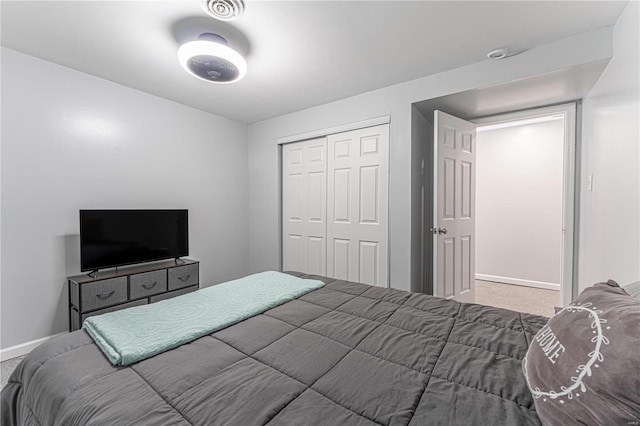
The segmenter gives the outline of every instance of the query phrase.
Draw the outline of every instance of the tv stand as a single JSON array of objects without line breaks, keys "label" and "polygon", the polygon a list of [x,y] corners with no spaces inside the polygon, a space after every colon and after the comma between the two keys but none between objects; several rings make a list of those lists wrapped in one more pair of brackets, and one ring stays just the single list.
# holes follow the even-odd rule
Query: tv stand
[{"label": "tv stand", "polygon": [[199,262],[193,259],[176,259],[137,265],[124,268],[116,268],[112,270],[93,271],[89,273],[68,278],[69,298],[69,330],[74,331],[80,329],[85,319],[91,316],[136,306],[152,303],[191,292],[199,289]]}]

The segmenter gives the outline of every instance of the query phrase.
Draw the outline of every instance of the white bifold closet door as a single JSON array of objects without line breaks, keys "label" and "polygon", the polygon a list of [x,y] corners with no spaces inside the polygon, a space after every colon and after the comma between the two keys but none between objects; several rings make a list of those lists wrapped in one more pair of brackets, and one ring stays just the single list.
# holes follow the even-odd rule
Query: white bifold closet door
[{"label": "white bifold closet door", "polygon": [[327,180],[326,173],[327,164],[326,145],[326,137],[312,140],[283,145],[283,177],[282,181],[283,197],[283,271],[295,271],[326,276],[326,184]]},{"label": "white bifold closet door", "polygon": [[[388,124],[331,135],[325,138],[283,145],[283,269],[317,274],[384,287],[388,287],[388,163],[389,135]],[[326,176],[324,183],[320,182],[321,176]],[[321,158],[326,162],[322,170]]]},{"label": "white bifold closet door", "polygon": [[327,204],[328,208],[327,221],[327,272],[332,277],[384,287],[388,286],[388,144],[389,137],[388,125],[382,125],[328,136],[328,191]]}]

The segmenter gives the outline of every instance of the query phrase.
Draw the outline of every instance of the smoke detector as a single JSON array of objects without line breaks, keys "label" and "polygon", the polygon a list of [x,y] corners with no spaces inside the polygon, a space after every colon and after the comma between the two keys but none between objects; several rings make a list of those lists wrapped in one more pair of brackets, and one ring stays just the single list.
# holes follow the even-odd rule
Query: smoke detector
[{"label": "smoke detector", "polygon": [[199,40],[188,42],[181,46],[178,51],[178,57],[179,61],[185,70],[197,78],[210,82],[223,84],[230,83],[240,80],[246,74],[247,68],[246,61],[239,53],[228,46],[226,39],[216,34],[208,33],[200,34]]},{"label": "smoke detector", "polygon": [[214,18],[223,21],[233,21],[242,15],[244,11],[244,4],[243,0],[201,0],[202,6],[205,12]]},{"label": "smoke detector", "polygon": [[498,60],[503,59],[507,57],[508,57],[510,52],[507,49],[501,48],[490,51],[486,56],[490,59],[494,60]]}]

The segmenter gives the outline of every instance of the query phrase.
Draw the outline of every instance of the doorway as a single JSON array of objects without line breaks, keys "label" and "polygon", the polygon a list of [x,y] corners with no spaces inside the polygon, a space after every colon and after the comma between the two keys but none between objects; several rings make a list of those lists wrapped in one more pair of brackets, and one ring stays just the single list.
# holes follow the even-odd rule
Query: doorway
[{"label": "doorway", "polygon": [[552,115],[526,120],[477,127],[476,208],[476,279],[486,281],[559,291],[561,283],[562,211],[563,167],[563,116]]},{"label": "doorway", "polygon": [[[556,306],[567,306],[573,297],[574,220],[575,188],[575,152],[576,104],[572,103],[522,111],[474,120],[478,127],[477,224],[477,238],[476,279],[480,279],[536,289],[557,291]],[[528,299],[548,299],[551,294],[547,291],[536,291]],[[521,289],[523,296],[533,290]]]},{"label": "doorway", "polygon": [[[508,133],[507,129],[527,129],[524,133],[536,127],[554,127],[559,133],[555,147],[557,160],[552,168],[545,161],[545,153],[539,151],[537,161],[525,150],[526,146],[506,145],[504,140],[496,145],[501,152],[510,151],[512,156],[521,157],[520,172],[516,161],[502,165],[503,174],[496,179],[512,192],[500,195],[499,191],[510,192],[499,188],[494,189],[502,199],[499,203],[487,204],[481,188],[474,205],[480,206],[481,230],[477,241],[475,235],[471,236],[477,250],[488,250],[479,245],[484,240],[495,253],[478,253],[479,278],[507,281],[508,285],[535,285],[558,291],[554,306],[566,306],[571,300],[575,284],[573,279],[575,179],[575,151],[576,105],[573,103],[529,110],[470,120],[477,126],[481,128],[481,132]],[[533,235],[542,236],[553,243],[555,248],[542,248],[542,250],[554,251],[555,257],[543,267],[548,275],[520,275],[526,278],[510,276],[515,274],[481,269],[494,261],[494,265],[519,266],[525,269],[533,263],[533,255],[527,252],[539,245],[527,232],[537,228]],[[554,204],[556,208],[551,215],[555,219],[540,228],[531,218],[542,216],[539,205],[529,203],[529,210],[524,213],[509,213],[508,207],[523,204],[516,196],[528,201],[537,197],[550,183],[544,180],[552,175],[556,185],[539,199],[537,203]],[[443,284],[437,282],[439,263],[432,262],[439,257],[436,251],[431,257],[425,260],[434,274],[434,294],[439,295],[435,290]],[[522,175],[533,175],[536,179],[526,188],[517,182],[515,178],[518,173]],[[431,230],[440,230],[436,213],[430,225]],[[498,244],[498,237],[513,237],[510,243]],[[437,207],[439,197],[437,188],[431,202]],[[434,233],[434,251],[439,245],[437,240],[443,237]],[[465,270],[464,265],[454,266],[450,271]],[[431,144],[438,146],[438,129]],[[516,260],[504,258],[505,253],[516,255]],[[430,184],[438,188],[437,173]],[[539,149],[543,144],[536,144],[534,139],[528,144]],[[436,155],[430,167],[437,172]],[[492,228],[482,224],[493,220]],[[494,208],[494,214],[483,214],[483,209],[490,212]],[[478,164],[477,169],[483,172],[482,165]],[[519,253],[511,248],[515,247],[521,249]],[[483,154],[478,147],[481,161]],[[511,224],[506,223],[506,219],[511,219]],[[553,203],[543,200],[554,199]],[[509,172],[509,167],[517,168]]]}]

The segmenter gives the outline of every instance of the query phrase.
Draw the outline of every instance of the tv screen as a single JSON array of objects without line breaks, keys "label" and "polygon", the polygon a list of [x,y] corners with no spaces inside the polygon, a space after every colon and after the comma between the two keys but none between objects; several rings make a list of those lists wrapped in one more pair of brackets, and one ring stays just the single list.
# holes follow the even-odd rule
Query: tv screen
[{"label": "tv screen", "polygon": [[151,261],[181,257],[189,255],[188,234],[188,210],[80,210],[80,245],[81,271],[88,271]]}]

